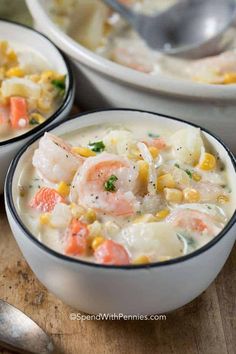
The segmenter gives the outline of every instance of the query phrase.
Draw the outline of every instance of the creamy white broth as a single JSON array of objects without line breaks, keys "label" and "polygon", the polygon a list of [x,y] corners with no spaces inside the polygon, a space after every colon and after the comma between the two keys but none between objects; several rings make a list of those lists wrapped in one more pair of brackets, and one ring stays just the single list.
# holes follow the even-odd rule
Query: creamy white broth
[{"label": "creamy white broth", "polygon": [[[105,264],[140,264],[167,260],[185,255],[201,247],[213,239],[223,228],[231,217],[235,209],[235,198],[231,192],[231,188],[228,178],[228,172],[222,162],[217,158],[217,154],[203,138],[207,152],[215,156],[216,167],[207,171],[186,162],[180,151],[184,149],[187,138],[180,147],[178,140],[178,134],[182,135],[183,129],[176,131],[159,128],[154,123],[147,126],[140,122],[136,124],[127,124],[123,126],[105,124],[76,130],[72,133],[64,134],[61,138],[75,147],[88,148],[88,144],[92,142],[104,142],[105,151],[96,153],[96,156],[86,157],[79,169],[79,176],[67,183],[70,190],[63,203],[59,203],[49,212],[42,211],[38,206],[32,208],[32,203],[38,191],[45,187],[50,188],[58,192],[61,181],[54,182],[46,180],[38,168],[32,165],[33,153],[25,164],[19,179],[17,204],[20,215],[24,223],[40,241],[55,250],[73,257]],[[87,199],[80,194],[78,198],[77,183],[83,183],[83,175],[88,169],[84,164],[93,163],[98,159],[103,161],[107,159],[106,151],[111,154],[113,159],[122,158],[129,162],[138,172],[130,172],[135,180],[127,182],[127,188],[122,185],[124,176],[117,170],[118,179],[115,183],[118,189],[113,191],[106,191],[107,198],[113,198],[123,187],[127,200],[132,200],[133,210],[130,215],[115,215],[110,213],[109,208],[103,209],[102,205],[103,191],[98,198],[90,196],[91,190],[87,190],[89,205]],[[149,178],[153,168],[157,179],[149,187],[149,182],[141,178],[141,165],[144,161],[132,151],[128,158],[122,139],[127,133],[131,136],[124,142],[130,146],[130,138],[135,140],[135,144],[145,141],[151,144],[156,136],[163,138],[168,146],[158,150],[158,155],[149,166]],[[70,210],[76,210],[77,219],[85,225],[89,232],[85,251],[78,254],[65,252],[68,242],[68,233],[73,217]],[[108,240],[122,247],[121,253],[125,252],[126,261],[114,259],[107,263],[101,260],[104,251],[102,247]],[[185,198],[186,188],[199,190],[203,199],[208,195],[208,201],[199,200],[191,202]],[[158,179],[169,174],[175,178],[175,185],[170,185],[164,189],[158,189]],[[192,143],[199,138],[199,131],[194,128],[188,128],[187,134],[193,134]],[[91,246],[93,241],[100,237],[101,244],[96,248]],[[177,201],[173,192],[184,196],[182,201]],[[195,175],[201,177],[201,181],[194,181]],[[88,213],[94,212],[93,218],[89,220]],[[130,197],[133,181],[135,186]],[[87,188],[85,184],[81,194]],[[114,135],[117,140],[113,145]],[[54,173],[52,169],[49,177]]]},{"label": "creamy white broth", "polygon": [[[102,56],[129,68],[149,74],[158,77],[159,74],[165,75],[171,78],[190,80],[197,82],[211,84],[236,84],[236,61],[235,40],[231,44],[230,39],[236,30],[232,29],[232,33],[226,33],[224,42],[229,44],[224,53],[215,57],[205,58],[198,60],[188,60],[169,57],[150,49],[140,37],[127,24],[118,14],[113,12],[99,0],[63,0],[59,2],[55,0],[47,4],[49,13],[53,21],[63,29],[68,35],[81,44]],[[149,0],[138,1],[135,0],[119,1],[131,7],[138,11],[146,13],[158,12],[174,4],[177,0],[157,0],[153,1]]]}]

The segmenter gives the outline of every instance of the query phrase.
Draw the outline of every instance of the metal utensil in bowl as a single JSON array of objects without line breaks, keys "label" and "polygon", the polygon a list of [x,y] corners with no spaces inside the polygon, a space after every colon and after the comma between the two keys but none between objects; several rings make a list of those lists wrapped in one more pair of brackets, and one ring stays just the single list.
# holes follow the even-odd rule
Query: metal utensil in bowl
[{"label": "metal utensil in bowl", "polygon": [[145,40],[149,47],[169,55],[174,55],[192,58],[198,58],[215,54],[224,49],[233,38],[232,34],[228,32],[226,39],[225,35],[227,30],[232,26],[235,19],[236,11],[236,0],[180,0],[175,4],[156,14],[148,15],[138,12],[116,0],[102,0],[120,14],[136,31]]}]

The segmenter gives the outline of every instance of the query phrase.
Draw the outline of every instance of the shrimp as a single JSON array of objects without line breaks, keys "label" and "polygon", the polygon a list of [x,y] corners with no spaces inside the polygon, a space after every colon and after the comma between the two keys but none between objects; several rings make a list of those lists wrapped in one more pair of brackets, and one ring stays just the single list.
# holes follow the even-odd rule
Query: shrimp
[{"label": "shrimp", "polygon": [[193,79],[210,83],[215,83],[217,84],[224,83],[224,78],[225,74],[230,73],[236,73],[236,52],[229,51],[216,56],[198,60],[194,62],[188,66],[187,72]]},{"label": "shrimp", "polygon": [[133,192],[136,186],[136,182],[138,175],[137,167],[129,162],[131,161],[113,154],[103,153],[98,156],[87,159],[75,177],[72,183],[71,194],[70,198],[72,202],[78,202],[83,206],[87,208],[91,208],[104,213],[117,216],[128,216],[134,214],[136,197],[135,199]]},{"label": "shrimp", "polygon": [[33,166],[35,167],[38,174],[43,180],[55,183],[62,181],[69,183],[72,181],[74,175],[83,162],[84,158],[72,152],[71,146],[58,137],[48,133],[45,133],[43,137],[40,140],[39,144],[39,148],[34,152],[33,161]]},{"label": "shrimp", "polygon": [[53,210],[58,203],[62,203],[65,202],[63,197],[55,190],[50,188],[44,187],[37,192],[33,198],[30,203],[30,207],[40,210],[44,212],[49,212]]},{"label": "shrimp", "polygon": [[195,233],[203,235],[216,236],[222,229],[216,225],[216,220],[210,215],[206,213],[191,209],[181,209],[181,208],[174,211],[166,218],[166,222],[167,222],[180,229],[191,233]]}]

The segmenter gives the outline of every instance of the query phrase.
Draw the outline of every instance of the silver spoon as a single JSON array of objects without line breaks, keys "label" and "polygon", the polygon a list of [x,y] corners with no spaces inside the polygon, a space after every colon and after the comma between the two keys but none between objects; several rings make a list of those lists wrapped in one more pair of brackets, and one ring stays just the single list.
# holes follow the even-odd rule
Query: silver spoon
[{"label": "silver spoon", "polygon": [[52,354],[54,351],[54,347],[51,340],[41,328],[33,321],[27,316],[19,310],[6,302],[0,299],[0,344],[1,346],[19,353],[23,353],[25,354],[29,353],[40,354]]},{"label": "silver spoon", "polygon": [[233,34],[229,32],[227,40],[225,40],[225,33],[233,24],[236,14],[236,0],[180,0],[175,4],[164,11],[151,15],[146,15],[138,12],[120,3],[116,0],[102,0],[120,14],[139,34],[151,48],[169,55],[174,55],[193,58],[198,58],[215,54],[223,50],[233,38]]}]

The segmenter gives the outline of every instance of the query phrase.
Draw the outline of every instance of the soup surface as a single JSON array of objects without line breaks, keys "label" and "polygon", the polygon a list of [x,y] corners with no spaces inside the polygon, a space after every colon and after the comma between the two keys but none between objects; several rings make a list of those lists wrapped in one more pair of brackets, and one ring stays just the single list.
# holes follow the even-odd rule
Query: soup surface
[{"label": "soup surface", "polygon": [[[82,45],[111,60],[120,64],[145,73],[158,76],[158,74],[163,73],[168,76],[204,83],[213,84],[236,84],[236,60],[235,43],[232,43],[226,52],[214,57],[206,58],[199,60],[187,60],[168,57],[150,49],[138,35],[127,24],[118,14],[113,12],[99,0],[63,0],[59,1],[55,0],[47,3],[49,13],[53,21],[57,23],[65,32]],[[148,13],[160,11],[174,4],[178,0],[119,0],[127,6],[132,6],[135,10]],[[229,33],[227,35],[224,42],[228,42]]]},{"label": "soup surface", "polygon": [[231,188],[223,162],[205,139],[199,129],[188,126],[177,131],[164,129],[153,123],[147,126],[137,121],[137,123],[128,123],[124,126],[102,124],[80,129],[60,137],[47,133],[40,139],[39,144],[25,164],[19,180],[17,203],[19,213],[25,225],[40,241],[58,252],[81,259],[102,264],[120,265],[133,264],[145,264],[180,257],[194,251],[211,241],[224,227],[231,217],[235,208]]},{"label": "soup surface", "polygon": [[48,63],[46,59],[39,53],[17,43],[9,43],[6,41],[0,41],[0,141],[8,140],[16,136],[21,135],[42,123],[54,113],[61,104],[64,98],[66,76],[52,70],[54,63]]}]

